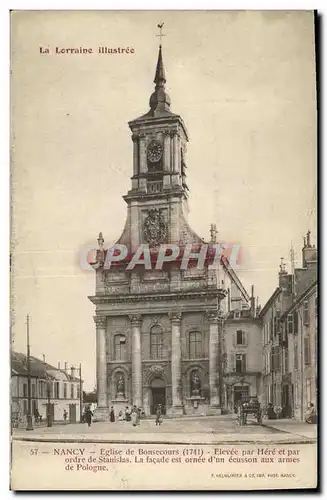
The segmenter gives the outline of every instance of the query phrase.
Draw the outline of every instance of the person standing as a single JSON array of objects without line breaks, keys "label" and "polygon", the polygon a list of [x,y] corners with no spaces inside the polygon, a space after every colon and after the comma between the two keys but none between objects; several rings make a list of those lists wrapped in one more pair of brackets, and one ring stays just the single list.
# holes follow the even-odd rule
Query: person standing
[{"label": "person standing", "polygon": [[317,420],[317,417],[315,409],[314,404],[310,402],[308,406],[307,413],[306,412],[305,422],[309,424],[315,424]]},{"label": "person standing", "polygon": [[93,412],[92,412],[90,407],[87,407],[85,411],[85,421],[87,422],[88,426],[89,427],[90,427],[92,422]]},{"label": "person standing", "polygon": [[277,416],[272,403],[269,403],[267,409],[267,415],[269,420],[273,420],[277,418]]},{"label": "person standing", "polygon": [[160,426],[162,422],[162,407],[160,403],[157,407],[156,412],[156,419],[155,423]]},{"label": "person standing", "polygon": [[115,422],[115,417],[114,408],[115,407],[111,406],[110,415],[110,422]]},{"label": "person standing", "polygon": [[138,425],[138,410],[136,406],[134,405],[131,412],[131,417],[132,425],[134,426]]},{"label": "person standing", "polygon": [[125,410],[125,420],[129,422],[130,420],[131,422],[131,415],[128,405]]},{"label": "person standing", "polygon": [[66,424],[67,420],[67,416],[68,416],[66,409],[65,409],[63,413],[63,416],[65,424]]}]

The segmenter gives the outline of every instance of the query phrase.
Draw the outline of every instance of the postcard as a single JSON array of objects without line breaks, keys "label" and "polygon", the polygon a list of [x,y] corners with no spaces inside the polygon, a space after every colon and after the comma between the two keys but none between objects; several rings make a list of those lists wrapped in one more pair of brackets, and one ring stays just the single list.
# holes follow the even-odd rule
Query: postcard
[{"label": "postcard", "polygon": [[318,296],[317,273],[317,136],[316,19],[314,11],[16,11],[11,12],[11,487],[15,491],[43,490],[134,491],[315,489],[317,485],[317,423],[320,404],[317,395]]}]

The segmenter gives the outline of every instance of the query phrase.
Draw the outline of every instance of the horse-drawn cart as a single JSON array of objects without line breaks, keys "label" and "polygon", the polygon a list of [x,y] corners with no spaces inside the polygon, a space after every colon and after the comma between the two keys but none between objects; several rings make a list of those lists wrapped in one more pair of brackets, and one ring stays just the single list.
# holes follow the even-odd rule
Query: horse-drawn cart
[{"label": "horse-drawn cart", "polygon": [[239,425],[247,425],[247,417],[250,413],[256,419],[258,424],[262,426],[262,411],[261,406],[257,398],[258,397],[246,397],[242,396],[244,397],[239,401],[237,416],[238,421]]}]

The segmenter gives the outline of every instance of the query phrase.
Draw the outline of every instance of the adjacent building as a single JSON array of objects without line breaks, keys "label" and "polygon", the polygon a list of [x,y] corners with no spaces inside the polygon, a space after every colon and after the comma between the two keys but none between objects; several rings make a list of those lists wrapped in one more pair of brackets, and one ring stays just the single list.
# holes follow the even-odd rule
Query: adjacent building
[{"label": "adjacent building", "polygon": [[261,383],[262,372],[263,366],[262,359],[262,348],[261,321],[259,315],[259,311],[255,306],[255,301],[252,291],[251,304],[251,308],[236,309],[228,311],[224,324],[222,345],[224,354],[223,377],[224,409],[229,412],[233,412],[237,406],[239,400],[244,396],[257,396],[260,401],[262,392]]},{"label": "adjacent building", "polygon": [[[37,413],[41,416],[43,421],[46,421],[48,413],[53,421],[64,421],[64,411],[67,411],[67,421],[76,422],[80,421],[80,396],[82,388],[82,382],[77,375],[77,370],[72,366],[68,372],[67,364],[64,369],[60,369],[60,365],[56,368],[43,361],[31,356],[30,361],[31,395],[31,406],[33,418]],[[27,356],[21,353],[12,352],[11,357],[11,386],[12,420],[14,425],[23,425],[26,421],[28,410],[28,379]]]},{"label": "adjacent building", "polygon": [[294,288],[293,303],[281,318],[284,346],[285,344],[283,363],[283,390],[291,407],[294,418],[303,420],[309,403],[317,404],[317,369],[318,358],[317,354],[318,332],[318,314],[317,249],[310,243],[310,233],[308,231],[302,251],[302,267],[294,271]]},{"label": "adjacent building", "polygon": [[265,406],[271,403],[276,407],[281,407],[289,404],[288,398],[288,394],[283,387],[283,357],[285,357],[285,348],[287,350],[287,344],[285,344],[281,325],[281,317],[289,308],[293,301],[292,285],[293,279],[292,275],[287,273],[285,266],[282,262],[280,268],[278,286],[269,298],[260,313],[262,341],[262,356],[263,360],[262,381],[262,403]]},{"label": "adjacent building", "polygon": [[283,416],[304,420],[306,409],[310,402],[316,404],[317,380],[317,330],[318,300],[317,273],[317,249],[310,243],[310,231],[304,239],[304,245],[302,251],[302,267],[294,269],[291,273],[287,273],[284,263],[280,265],[279,280],[279,285],[269,299],[261,311],[263,352],[262,399],[264,405],[271,403],[278,408],[283,409]]}]

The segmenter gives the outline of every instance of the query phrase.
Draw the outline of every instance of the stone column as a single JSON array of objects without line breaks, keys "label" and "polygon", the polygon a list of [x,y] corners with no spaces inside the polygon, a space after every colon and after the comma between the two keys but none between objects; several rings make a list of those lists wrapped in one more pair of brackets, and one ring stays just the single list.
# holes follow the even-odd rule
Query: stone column
[{"label": "stone column", "polygon": [[164,133],[164,149],[163,168],[164,172],[163,181],[163,185],[164,189],[168,189],[170,188],[171,180],[170,173],[171,175],[171,145],[170,130],[165,130]]},{"label": "stone column", "polygon": [[181,330],[180,323],[181,325],[181,314],[177,313],[172,313],[170,316],[172,328],[172,350],[171,363],[172,385],[172,413],[175,415],[183,415],[183,410],[181,388],[181,346],[180,342]]},{"label": "stone column", "polygon": [[132,327],[132,396],[133,404],[138,407],[142,407],[142,367],[141,344],[141,326],[142,320],[140,315],[132,315],[130,319]]},{"label": "stone column", "polygon": [[210,404],[211,408],[220,408],[219,393],[218,383],[219,377],[218,359],[219,349],[219,320],[217,312],[208,312],[209,330],[209,377],[210,399]]},{"label": "stone column", "polygon": [[137,189],[138,187],[138,179],[133,177],[137,177],[139,173],[139,147],[138,136],[135,134],[132,135],[133,147],[133,172],[132,185],[132,189]]},{"label": "stone column", "polygon": [[106,316],[97,315],[93,317],[96,325],[96,362],[97,384],[97,399],[99,408],[108,408],[107,387],[107,367],[106,344],[106,336],[107,320]]},{"label": "stone column", "polygon": [[172,178],[172,184],[175,185],[179,185],[180,183],[180,140],[179,136],[177,132],[174,132],[173,135],[172,139],[173,145],[173,162],[172,169],[173,173]]},{"label": "stone column", "polygon": [[141,177],[139,179],[139,187],[142,191],[146,191],[146,178],[141,176],[143,175],[141,174],[146,174],[147,170],[146,149],[146,143],[145,134],[140,134],[139,137],[139,173]]},{"label": "stone column", "polygon": [[173,159],[174,157],[173,166],[173,173],[175,174],[179,173],[179,158],[180,154],[179,147],[179,137],[176,131],[173,136],[173,146],[174,154]]}]

